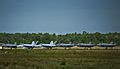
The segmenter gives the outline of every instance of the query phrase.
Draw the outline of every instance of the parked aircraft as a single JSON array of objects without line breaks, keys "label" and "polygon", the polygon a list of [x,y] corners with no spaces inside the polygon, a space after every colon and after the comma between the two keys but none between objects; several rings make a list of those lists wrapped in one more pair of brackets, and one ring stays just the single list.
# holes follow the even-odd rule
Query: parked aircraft
[{"label": "parked aircraft", "polygon": [[96,44],[101,47],[106,47],[106,49],[109,47],[113,48],[114,46],[115,48],[116,44],[113,44],[113,42],[109,43],[102,43]]},{"label": "parked aircraft", "polygon": [[83,47],[87,48],[86,49],[90,48],[90,50],[92,46],[93,47],[96,45],[91,43],[91,42],[87,43],[82,43],[78,44],[78,46]]},{"label": "parked aircraft", "polygon": [[[37,42],[33,41],[32,42],[31,44],[23,44],[23,47],[26,48],[31,49],[35,47],[37,45],[38,41]],[[22,46],[22,45],[21,44],[21,46]]]},{"label": "parked aircraft", "polygon": [[2,49],[7,48],[5,47],[10,48],[12,49],[13,48],[17,48],[16,42],[13,44],[2,44]]},{"label": "parked aircraft", "polygon": [[56,45],[59,45],[57,46],[64,47],[73,47],[75,45],[73,44],[69,44],[61,43]]},{"label": "parked aircraft", "polygon": [[58,44],[57,45],[57,46],[64,47],[66,50],[66,48],[70,48],[74,46],[74,44],[68,43],[70,44],[60,43]]},{"label": "parked aircraft", "polygon": [[51,48],[56,46],[57,41],[53,42],[52,40],[50,43],[51,44],[41,44],[41,46],[47,48]]}]

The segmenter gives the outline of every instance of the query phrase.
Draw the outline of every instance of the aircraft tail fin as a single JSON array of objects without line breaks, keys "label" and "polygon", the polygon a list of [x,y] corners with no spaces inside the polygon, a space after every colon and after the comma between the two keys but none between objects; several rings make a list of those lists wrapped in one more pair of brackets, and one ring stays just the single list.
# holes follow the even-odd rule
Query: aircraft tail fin
[{"label": "aircraft tail fin", "polygon": [[110,44],[113,44],[113,42],[110,42]]},{"label": "aircraft tail fin", "polygon": [[17,45],[17,42],[13,43],[16,45]]},{"label": "aircraft tail fin", "polygon": [[54,45],[53,40],[52,42],[51,40],[50,45]]},{"label": "aircraft tail fin", "polygon": [[57,42],[56,40],[54,43],[54,46]]},{"label": "aircraft tail fin", "polygon": [[35,41],[32,41],[32,45],[35,45],[36,44]]},{"label": "aircraft tail fin", "polygon": [[35,44],[36,44],[37,46],[38,42],[37,40]]}]

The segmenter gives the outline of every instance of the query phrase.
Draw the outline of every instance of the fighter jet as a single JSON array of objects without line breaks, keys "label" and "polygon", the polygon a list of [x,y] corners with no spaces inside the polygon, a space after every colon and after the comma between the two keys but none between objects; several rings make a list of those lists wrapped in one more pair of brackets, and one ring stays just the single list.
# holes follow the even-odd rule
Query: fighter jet
[{"label": "fighter jet", "polygon": [[73,44],[69,44],[61,43],[56,45],[59,45],[57,46],[64,47],[73,47],[75,45]]},{"label": "fighter jet", "polygon": [[47,48],[51,48],[56,46],[57,41],[54,42],[52,41],[51,40],[50,44],[41,44],[42,47]]},{"label": "fighter jet", "polygon": [[111,43],[102,43],[96,44],[100,47],[106,47],[106,49],[109,47],[111,47],[111,49],[117,45],[112,43],[114,42],[109,42]]},{"label": "fighter jet", "polygon": [[85,49],[86,49],[90,48],[90,50],[92,46],[93,47],[96,45],[91,43],[91,42],[87,43],[81,43],[77,45],[80,47],[85,47]]},{"label": "fighter jet", "polygon": [[10,48],[12,48],[10,49],[15,48],[16,50],[17,47],[16,42],[13,44],[2,44],[2,49],[7,48],[5,47]]},{"label": "fighter jet", "polygon": [[57,46],[64,47],[66,50],[66,48],[70,48],[74,46],[75,45],[71,43],[67,44],[63,43],[59,43],[58,45],[57,43]]},{"label": "fighter jet", "polygon": [[38,41],[37,42],[33,41],[32,42],[31,44],[23,44],[24,49],[25,48],[32,49],[37,45]]}]

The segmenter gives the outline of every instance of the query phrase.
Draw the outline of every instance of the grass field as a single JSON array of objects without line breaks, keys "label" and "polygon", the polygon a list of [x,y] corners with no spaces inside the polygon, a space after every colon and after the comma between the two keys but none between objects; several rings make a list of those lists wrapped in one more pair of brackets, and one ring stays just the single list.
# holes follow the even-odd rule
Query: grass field
[{"label": "grass field", "polygon": [[0,50],[0,69],[120,69],[120,50],[48,50],[46,49],[47,50],[35,49],[31,50],[25,49],[15,49],[17,50],[13,49],[14,50],[7,49],[3,49],[5,50]]}]

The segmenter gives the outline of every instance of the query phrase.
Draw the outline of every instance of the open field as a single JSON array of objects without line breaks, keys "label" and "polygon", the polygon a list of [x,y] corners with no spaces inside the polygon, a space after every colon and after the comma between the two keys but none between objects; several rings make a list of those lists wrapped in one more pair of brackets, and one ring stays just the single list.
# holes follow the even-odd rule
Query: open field
[{"label": "open field", "polygon": [[17,50],[13,49],[14,50],[7,49],[3,49],[5,50],[0,50],[0,69],[120,69],[120,50],[56,50],[40,49],[35,49],[31,50],[27,49],[15,49]]}]

